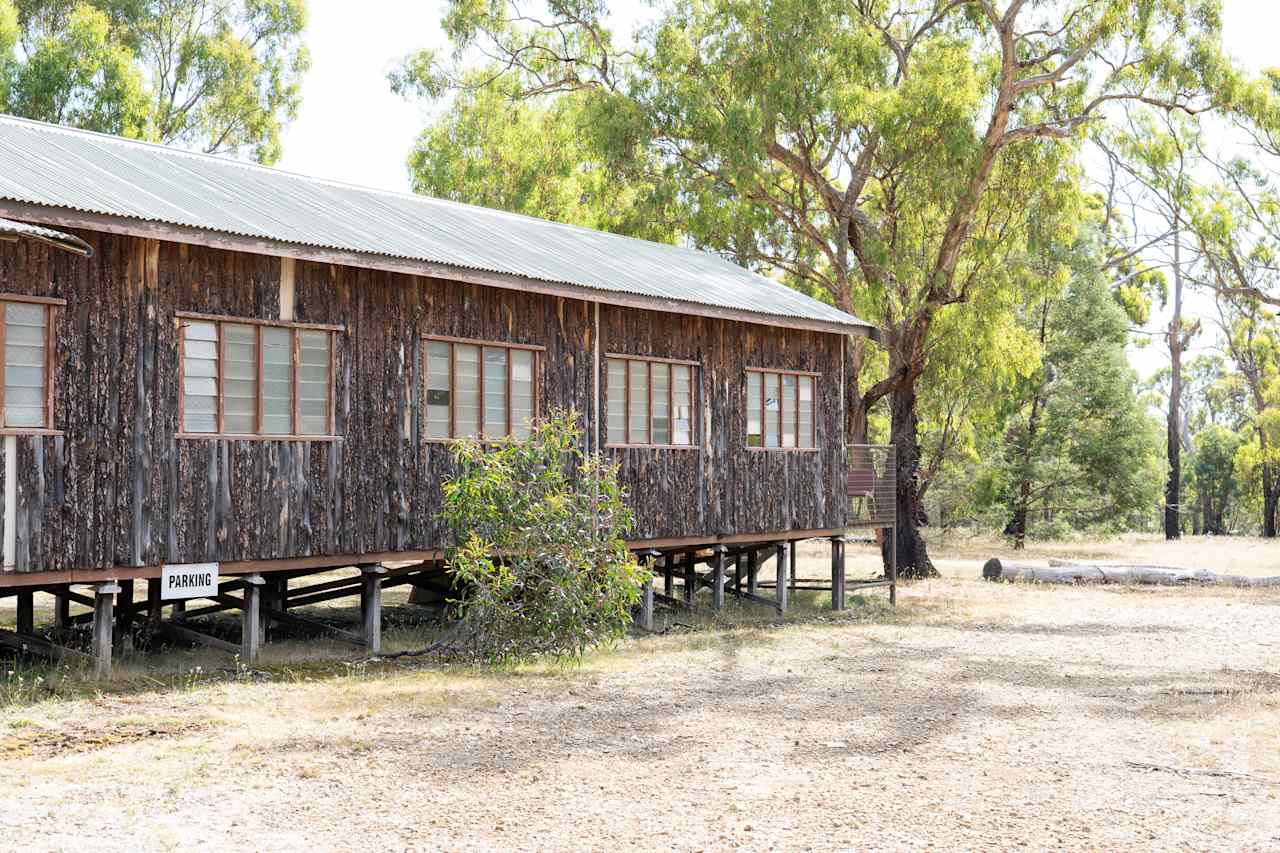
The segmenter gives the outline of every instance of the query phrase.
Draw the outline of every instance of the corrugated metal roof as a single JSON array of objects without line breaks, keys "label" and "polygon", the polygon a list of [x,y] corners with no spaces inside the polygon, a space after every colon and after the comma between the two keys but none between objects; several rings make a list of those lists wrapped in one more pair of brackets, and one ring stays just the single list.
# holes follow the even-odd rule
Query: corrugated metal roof
[{"label": "corrugated metal roof", "polygon": [[0,239],[7,238],[25,237],[43,241],[73,252],[87,256],[92,256],[92,248],[80,238],[40,226],[0,219]]},{"label": "corrugated metal roof", "polygon": [[712,254],[423,196],[382,191],[311,178],[245,163],[0,115],[0,199],[272,240],[299,245],[439,264],[623,294],[865,329],[865,322]]}]

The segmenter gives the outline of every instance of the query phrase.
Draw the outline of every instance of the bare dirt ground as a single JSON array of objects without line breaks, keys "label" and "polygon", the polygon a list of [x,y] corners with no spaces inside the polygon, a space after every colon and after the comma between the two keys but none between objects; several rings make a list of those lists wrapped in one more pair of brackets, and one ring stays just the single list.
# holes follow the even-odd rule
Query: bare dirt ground
[{"label": "bare dirt ground", "polygon": [[[906,586],[895,614],[871,594],[844,616],[824,615],[816,598],[784,624],[758,611],[729,610],[717,623],[629,641],[570,670],[539,666],[500,671],[406,663],[308,667],[279,648],[267,674],[148,690],[142,668],[96,695],[0,707],[0,848],[19,850],[620,850],[1054,849],[1275,850],[1280,842],[1280,594],[1263,590],[1027,588],[978,581],[980,559],[1008,551],[989,541],[936,544],[945,579]],[[1180,546],[1132,539],[1065,546],[1066,555],[1280,573],[1280,546],[1248,540],[1190,541]],[[827,569],[822,549],[812,548],[801,566],[816,576]],[[862,547],[851,560],[869,570],[875,553]],[[1053,547],[1037,545],[1027,558],[1044,559]]]}]

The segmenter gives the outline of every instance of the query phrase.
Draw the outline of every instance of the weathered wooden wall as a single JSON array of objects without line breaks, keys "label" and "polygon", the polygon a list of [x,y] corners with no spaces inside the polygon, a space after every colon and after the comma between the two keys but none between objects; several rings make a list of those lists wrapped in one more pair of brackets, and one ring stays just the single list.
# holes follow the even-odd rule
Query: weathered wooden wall
[{"label": "weathered wooden wall", "polygon": [[[445,543],[439,524],[440,482],[453,470],[447,446],[423,440],[420,339],[424,333],[546,346],[540,374],[541,408],[574,405],[592,422],[592,306],[580,301],[311,262],[296,263],[294,320],[345,325],[337,340],[336,425],[340,441],[177,439],[179,385],[175,310],[278,320],[280,259],[79,231],[96,251],[88,260],[34,242],[0,243],[0,292],[66,298],[56,322],[55,425],[64,435],[18,437],[17,571],[37,571],[216,560],[228,561],[425,549]],[[698,393],[700,451],[620,450],[636,506],[640,537],[662,538],[838,527],[843,523],[839,373],[840,344],[837,336],[603,306],[601,351],[693,359],[702,363]],[[817,453],[746,451],[744,395],[744,365],[820,371]]]},{"label": "weathered wooden wall", "polygon": [[[640,448],[614,449],[622,463],[622,475],[637,514],[636,538],[675,538],[695,536],[708,531],[725,535],[839,528],[844,524],[841,382],[841,341],[837,335],[786,329],[701,317],[601,306],[602,352],[692,360],[699,363],[696,400],[699,451]],[[746,367],[815,372],[817,451],[747,449]],[[602,384],[602,409],[607,410],[607,386]],[[602,443],[608,426],[601,424]]]}]

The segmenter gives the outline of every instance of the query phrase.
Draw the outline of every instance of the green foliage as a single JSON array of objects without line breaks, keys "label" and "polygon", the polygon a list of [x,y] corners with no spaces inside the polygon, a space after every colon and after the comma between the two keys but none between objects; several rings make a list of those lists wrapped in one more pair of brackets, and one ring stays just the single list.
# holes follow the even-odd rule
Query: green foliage
[{"label": "green foliage", "polygon": [[1163,470],[1160,427],[1149,417],[1137,394],[1137,378],[1125,355],[1128,318],[1111,297],[1107,283],[1097,272],[1096,258],[1088,246],[1081,243],[1072,254],[1073,277],[1063,292],[1028,304],[1020,321],[1043,341],[1039,368],[1010,388],[1004,433],[979,478],[979,495],[1006,523],[1024,500],[1028,514],[1028,536],[1056,536],[1066,530],[1140,528],[1158,502]]},{"label": "green foliage", "polygon": [[[533,101],[514,101],[493,85],[459,93],[450,110],[422,132],[408,159],[414,192],[665,242],[672,242],[678,237],[672,221],[661,214],[665,198],[633,160],[613,156],[597,136],[615,114],[616,98],[587,92]],[[405,89],[408,77],[425,71],[408,66],[396,86]],[[422,82],[414,91],[425,90],[431,84]]]},{"label": "green foliage", "polygon": [[1236,458],[1241,442],[1237,434],[1221,426],[1211,425],[1197,434],[1195,451],[1192,456],[1192,468],[1194,488],[1199,505],[1203,532],[1221,535],[1229,532],[1225,520],[1228,508],[1239,492],[1236,468]]},{"label": "green foliage", "polygon": [[0,110],[29,118],[130,137],[177,144],[205,151],[250,155],[263,163],[273,163],[280,155],[279,131],[297,113],[300,80],[310,61],[300,39],[307,18],[303,0],[0,0]]},{"label": "green foliage", "polygon": [[648,573],[637,564],[622,538],[633,523],[616,476],[616,466],[582,451],[582,434],[576,413],[562,411],[533,426],[529,439],[485,444],[470,439],[453,446],[459,470],[445,485],[442,517],[458,540],[447,558],[462,591],[457,605],[475,655],[494,662],[517,660],[540,654],[575,657],[592,647],[615,640],[624,634]]}]

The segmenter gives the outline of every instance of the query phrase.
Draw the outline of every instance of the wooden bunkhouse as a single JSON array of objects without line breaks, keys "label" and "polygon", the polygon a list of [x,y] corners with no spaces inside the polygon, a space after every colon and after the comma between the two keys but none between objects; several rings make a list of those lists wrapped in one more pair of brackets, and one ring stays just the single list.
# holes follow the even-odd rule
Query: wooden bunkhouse
[{"label": "wooden bunkhouse", "polygon": [[[256,655],[262,619],[289,619],[288,607],[333,593],[364,595],[367,622],[376,623],[380,589],[397,582],[426,586],[447,542],[439,520],[442,481],[451,472],[450,438],[521,436],[538,414],[569,405],[581,412],[589,446],[617,457],[637,516],[632,545],[665,572],[665,594],[699,562],[733,563],[742,595],[756,595],[757,557],[777,549],[779,601],[785,601],[786,543],[845,533],[850,485],[843,392],[850,336],[870,334],[867,323],[713,255],[430,198],[365,189],[197,154],[0,116],[0,310],[3,568],[0,594],[19,596],[18,633],[3,631],[3,642],[37,648],[30,617],[32,591],[53,592],[63,621],[72,601],[92,606],[97,664],[109,666],[113,629],[150,619],[190,636],[180,600],[160,599],[163,568],[213,564],[221,583],[205,609],[244,609],[246,656]],[[302,575],[350,565],[364,569],[349,585],[296,586]],[[133,583],[146,579],[152,590],[145,610],[134,603]],[[377,646],[377,624],[367,624],[363,639]]]}]

